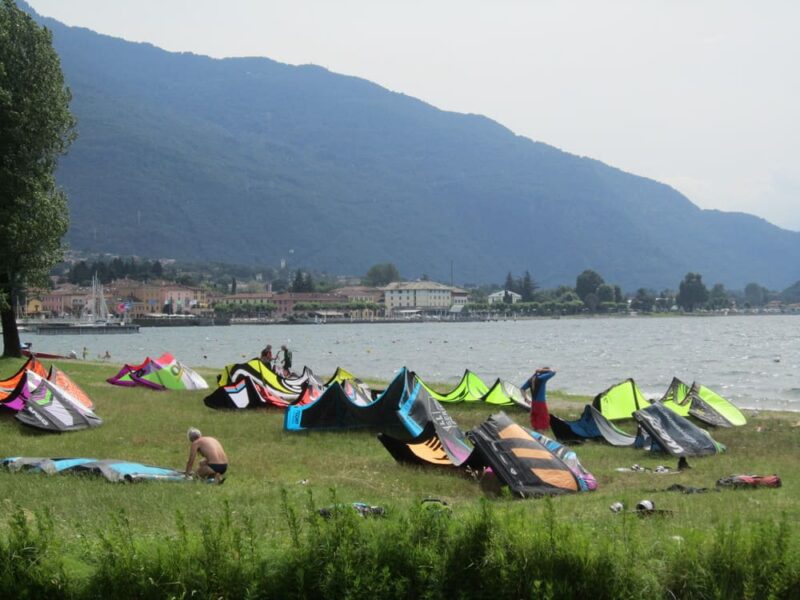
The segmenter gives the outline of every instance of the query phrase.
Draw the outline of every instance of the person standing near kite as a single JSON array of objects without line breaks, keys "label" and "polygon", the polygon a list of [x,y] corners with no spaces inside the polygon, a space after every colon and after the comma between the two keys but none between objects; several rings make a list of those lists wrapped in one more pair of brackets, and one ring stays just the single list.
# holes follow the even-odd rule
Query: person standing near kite
[{"label": "person standing near kite", "polygon": [[530,389],[531,395],[531,408],[530,417],[531,427],[535,430],[541,432],[545,430],[549,427],[549,414],[546,401],[546,382],[554,376],[557,372],[549,367],[543,367],[536,370],[532,376],[521,386],[522,390]]},{"label": "person standing near kite", "polygon": [[187,437],[191,445],[188,459],[184,474],[189,476],[197,454],[203,457],[195,472],[197,476],[204,478],[214,478],[215,483],[221,484],[224,480],[223,476],[226,472],[228,467],[228,459],[220,442],[215,438],[203,435],[198,429],[191,427],[187,432]]},{"label": "person standing near kite", "polygon": [[265,348],[262,350],[260,358],[263,364],[271,368],[275,357],[272,352],[272,346],[268,343]]},{"label": "person standing near kite", "polygon": [[286,345],[282,345],[280,350],[278,354],[283,353],[283,358],[282,362],[283,368],[283,376],[287,377],[291,375],[292,361],[292,352],[288,349]]}]

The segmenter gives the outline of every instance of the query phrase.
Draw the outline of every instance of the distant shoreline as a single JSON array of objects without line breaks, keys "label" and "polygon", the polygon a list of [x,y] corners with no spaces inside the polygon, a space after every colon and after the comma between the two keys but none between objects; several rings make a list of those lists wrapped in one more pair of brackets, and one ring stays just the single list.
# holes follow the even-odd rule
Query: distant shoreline
[{"label": "distant shoreline", "polygon": [[401,319],[384,318],[368,319],[329,319],[319,320],[307,319],[285,320],[241,320],[231,319],[230,326],[253,325],[321,325],[364,324],[406,324],[439,323],[478,323],[541,320],[582,319],[656,318],[699,317],[745,317],[800,316],[800,311],[782,312],[737,312],[728,313],[714,312],[677,312],[655,313],[604,313],[561,315],[522,315],[510,317],[482,318],[463,318],[459,319],[437,318]]}]

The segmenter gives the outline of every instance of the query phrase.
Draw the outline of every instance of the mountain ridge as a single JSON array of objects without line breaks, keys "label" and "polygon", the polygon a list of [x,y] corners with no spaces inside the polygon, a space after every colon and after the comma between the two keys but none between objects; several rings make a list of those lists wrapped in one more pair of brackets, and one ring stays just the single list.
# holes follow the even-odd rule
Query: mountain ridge
[{"label": "mountain ridge", "polygon": [[74,249],[268,265],[290,257],[293,265],[346,274],[364,273],[371,264],[393,261],[404,275],[449,279],[451,263],[459,282],[501,281],[507,272],[529,271],[542,286],[571,283],[587,267],[627,289],[675,287],[687,271],[700,272],[706,281],[739,288],[752,281],[782,289],[800,276],[800,233],[783,230],[754,215],[701,209],[669,186],[513,133],[488,117],[447,111],[357,77],[340,75],[314,65],[293,66],[258,57],[216,59],[190,53],[171,53],[147,43],[128,42],[37,16],[52,32],[72,94],[80,136],[62,162],[57,176],[70,195],[72,222],[68,239]]}]

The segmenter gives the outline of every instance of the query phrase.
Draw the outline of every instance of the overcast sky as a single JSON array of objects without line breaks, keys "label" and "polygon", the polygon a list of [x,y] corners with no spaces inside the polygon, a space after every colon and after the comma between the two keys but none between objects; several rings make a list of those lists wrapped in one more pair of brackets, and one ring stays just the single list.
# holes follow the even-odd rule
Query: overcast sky
[{"label": "overcast sky", "polygon": [[290,64],[317,64],[335,72],[362,77],[390,89],[420,98],[444,110],[484,114],[519,134],[672,185],[701,207],[752,213],[785,228],[800,231],[800,1],[609,0],[286,0],[27,0],[39,13],[63,22],[134,41],[145,41],[171,51],[189,51],[214,57],[264,56]]}]

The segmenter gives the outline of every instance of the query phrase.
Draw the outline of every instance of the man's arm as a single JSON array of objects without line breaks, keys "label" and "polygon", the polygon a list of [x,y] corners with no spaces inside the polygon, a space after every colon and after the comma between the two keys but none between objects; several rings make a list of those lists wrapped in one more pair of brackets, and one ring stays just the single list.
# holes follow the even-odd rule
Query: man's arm
[{"label": "man's arm", "polygon": [[191,469],[193,465],[196,455],[198,446],[198,442],[196,440],[191,446],[188,461],[185,470],[185,475],[191,475]]}]

